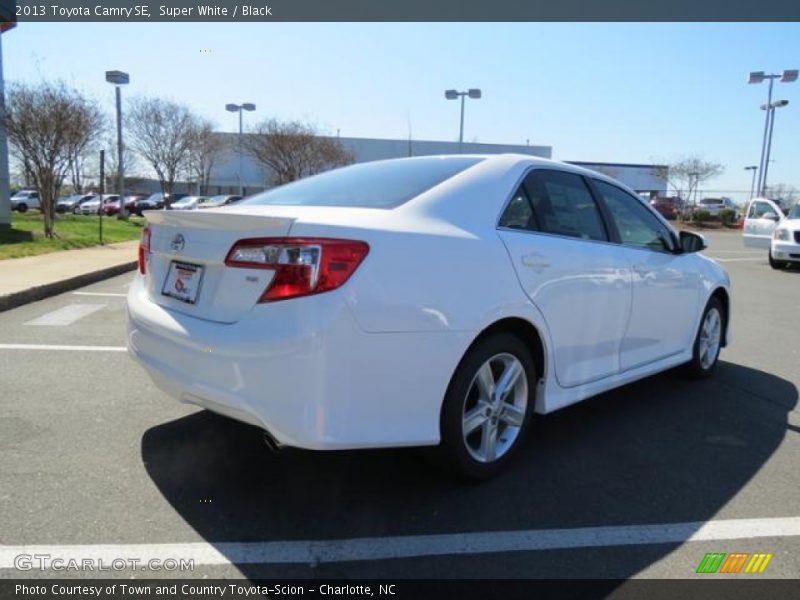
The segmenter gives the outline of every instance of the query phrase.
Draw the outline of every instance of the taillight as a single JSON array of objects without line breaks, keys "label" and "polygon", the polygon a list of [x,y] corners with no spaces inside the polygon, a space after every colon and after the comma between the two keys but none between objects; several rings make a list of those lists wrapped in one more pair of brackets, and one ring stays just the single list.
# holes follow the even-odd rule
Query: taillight
[{"label": "taillight", "polygon": [[225,261],[226,266],[267,269],[276,271],[272,280],[258,302],[268,302],[321,293],[338,288],[346,282],[368,253],[369,247],[366,242],[323,238],[260,238],[239,240],[230,250]]},{"label": "taillight", "polygon": [[151,231],[149,225],[146,225],[142,230],[138,252],[138,261],[139,271],[143,276],[146,272],[146,260],[150,251]]}]

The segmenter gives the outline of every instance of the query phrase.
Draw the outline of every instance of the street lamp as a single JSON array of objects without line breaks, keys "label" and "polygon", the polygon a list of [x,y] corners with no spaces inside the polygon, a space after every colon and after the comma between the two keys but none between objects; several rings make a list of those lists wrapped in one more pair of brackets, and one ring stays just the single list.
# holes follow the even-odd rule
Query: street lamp
[{"label": "street lamp", "polygon": [[481,90],[476,88],[472,88],[465,91],[459,91],[452,89],[445,91],[445,97],[449,100],[454,100],[460,97],[461,99],[460,124],[459,147],[459,153],[462,153],[463,140],[464,118],[464,101],[467,96],[473,99],[479,99],[483,96]]},{"label": "street lamp", "polygon": [[775,115],[775,109],[782,107],[787,106],[789,102],[788,100],[780,100],[769,103],[769,105],[761,105],[761,109],[767,111],[769,123],[769,130],[767,144],[766,157],[764,165],[762,181],[762,196],[766,194],[768,170],[770,161],[771,147]]},{"label": "street lamp", "polygon": [[752,200],[754,194],[756,173],[758,169],[758,166],[754,165],[752,166],[748,166],[744,167],[744,170],[750,170],[753,172],[752,175],[751,187],[750,191],[749,200]]},{"label": "street lamp", "polygon": [[239,112],[239,131],[238,168],[238,175],[240,187],[240,195],[244,196],[244,188],[242,176],[243,166],[243,120],[242,116],[244,111],[255,111],[256,107],[255,104],[250,103],[236,104],[228,103],[225,107],[228,112]]},{"label": "street lamp", "polygon": [[[779,79],[785,83],[795,82],[798,78],[799,71],[796,69],[785,70],[779,74],[767,74],[763,71],[750,72],[748,80],[748,84],[760,84],[765,80],[769,80],[767,105],[772,104],[772,93],[774,80]],[[767,110],[762,144],[761,157],[759,165],[758,192],[759,196],[763,196],[765,187],[764,178],[765,171],[767,170],[765,162],[768,132],[771,116],[771,111]]]},{"label": "street lamp", "polygon": [[124,190],[124,174],[123,153],[122,130],[121,93],[121,86],[129,84],[129,74],[121,71],[106,71],[105,76],[106,81],[115,85],[116,107],[117,135],[118,170],[117,177],[118,191],[120,206],[117,218],[125,220],[128,216],[126,212]]}]

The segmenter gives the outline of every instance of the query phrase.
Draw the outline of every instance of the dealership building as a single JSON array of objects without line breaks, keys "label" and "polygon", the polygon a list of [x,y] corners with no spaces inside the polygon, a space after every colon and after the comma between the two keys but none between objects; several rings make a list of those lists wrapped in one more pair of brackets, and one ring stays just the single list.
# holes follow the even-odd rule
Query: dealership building
[{"label": "dealership building", "polygon": [[[448,154],[490,154],[511,153],[524,154],[547,159],[552,158],[552,146],[471,143],[465,142],[459,150],[459,142],[415,140],[337,137],[338,142],[353,156],[356,163],[403,157]],[[224,150],[211,169],[207,193],[239,193],[240,177],[247,195],[272,186],[272,174],[270,170],[245,154],[240,161],[237,134],[220,133],[225,139]],[[572,161],[566,162],[602,173],[618,180],[639,193],[648,196],[665,195],[667,190],[667,167],[662,165]]]}]

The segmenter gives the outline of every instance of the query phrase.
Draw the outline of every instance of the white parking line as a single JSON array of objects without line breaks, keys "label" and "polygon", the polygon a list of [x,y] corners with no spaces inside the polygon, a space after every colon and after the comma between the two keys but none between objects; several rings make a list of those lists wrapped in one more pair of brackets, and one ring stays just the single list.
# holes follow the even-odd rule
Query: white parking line
[{"label": "white parking line", "polygon": [[718,262],[730,262],[753,261],[762,261],[766,262],[766,259],[763,255],[758,257],[748,257],[730,258],[708,257]]},{"label": "white parking line", "polygon": [[27,350],[82,351],[107,352],[124,352],[128,349],[122,346],[92,346],[70,345],[55,345],[33,344],[4,344],[0,343],[0,350]]},{"label": "white parking line", "polygon": [[126,297],[128,294],[120,293],[93,292],[72,292],[73,295],[86,296],[91,296],[112,297]]},{"label": "white parking line", "polygon": [[148,561],[153,560],[178,559],[193,560],[196,565],[319,563],[393,559],[428,556],[535,551],[557,549],[659,544],[705,541],[800,536],[800,517],[740,519],[701,522],[566,529],[532,530],[311,541],[285,541],[234,543],[230,542],[218,543],[95,545],[14,545],[0,546],[0,569],[13,569],[15,557],[21,554],[46,554],[65,561],[87,559],[102,560],[110,564],[113,559]]},{"label": "white parking line", "polygon": [[42,326],[68,326],[82,318],[105,308],[107,304],[71,304],[51,312],[50,312],[30,321],[24,323],[25,325]]}]

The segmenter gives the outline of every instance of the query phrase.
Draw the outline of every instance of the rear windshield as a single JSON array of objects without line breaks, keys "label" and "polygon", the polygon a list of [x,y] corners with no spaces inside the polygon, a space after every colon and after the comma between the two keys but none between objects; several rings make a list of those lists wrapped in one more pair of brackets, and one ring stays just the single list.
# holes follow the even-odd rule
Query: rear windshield
[{"label": "rear windshield", "polygon": [[357,164],[327,172],[285,185],[244,200],[239,204],[246,205],[298,205],[377,208],[394,208],[484,160],[476,157],[432,157],[381,161]]}]

